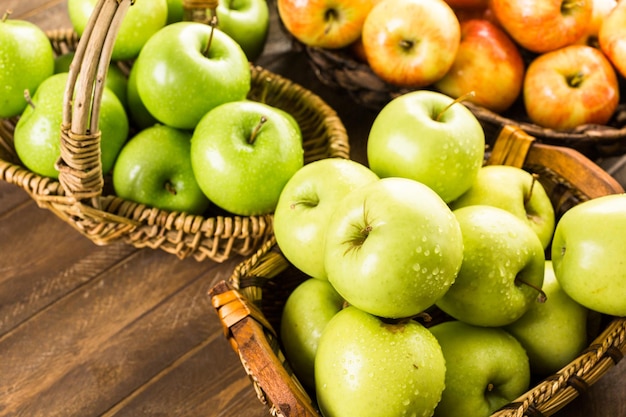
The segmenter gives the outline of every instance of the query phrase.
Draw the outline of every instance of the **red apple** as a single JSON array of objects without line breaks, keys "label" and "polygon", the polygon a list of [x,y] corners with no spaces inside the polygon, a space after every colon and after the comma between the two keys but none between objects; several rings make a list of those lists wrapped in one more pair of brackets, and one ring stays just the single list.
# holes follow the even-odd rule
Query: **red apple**
[{"label": "red apple", "polygon": [[373,72],[388,83],[404,87],[422,87],[433,83],[443,77],[452,65],[460,42],[460,25],[454,12],[444,0],[383,0],[376,4],[367,16],[363,26],[362,41],[367,60]]},{"label": "red apple", "polygon": [[523,92],[526,110],[530,119],[539,126],[560,130],[572,129],[584,124],[606,124],[616,110],[619,100],[619,89],[617,75],[610,62],[599,49],[585,45],[571,45],[563,48],[540,55],[528,66],[523,87]]},{"label": "red apple", "polygon": [[435,88],[451,97],[456,98],[473,91],[475,95],[467,99],[495,112],[502,112],[510,107],[520,94],[523,83],[525,65],[518,47],[504,31],[489,21],[482,19],[474,19],[461,22],[461,41],[453,65],[443,78],[434,84]]},{"label": "red apple", "polygon": [[540,53],[551,51],[573,43],[581,37],[586,30],[591,20],[592,12],[592,0],[491,0],[490,6],[493,11],[494,15],[509,34],[519,45],[533,52]]},{"label": "red apple", "polygon": [[620,1],[616,7],[606,17],[600,27],[598,35],[599,46],[621,75],[626,77],[626,1]]},{"label": "red apple", "polygon": [[592,17],[587,29],[583,34],[576,42],[577,43],[598,47],[598,37],[600,28],[604,20],[611,12],[617,4],[617,0],[592,0]]},{"label": "red apple", "polygon": [[360,36],[364,20],[373,6],[375,0],[277,0],[277,7],[280,18],[288,32],[292,34],[295,38],[304,44],[316,47],[332,49],[342,48],[357,40]]}]

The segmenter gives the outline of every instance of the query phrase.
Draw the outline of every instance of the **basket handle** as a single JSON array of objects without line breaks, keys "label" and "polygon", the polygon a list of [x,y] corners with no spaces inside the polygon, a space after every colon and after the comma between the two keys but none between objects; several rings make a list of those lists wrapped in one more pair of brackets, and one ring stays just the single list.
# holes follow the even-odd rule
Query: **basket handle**
[{"label": "basket handle", "polygon": [[583,154],[573,148],[545,144],[536,142],[535,138],[516,126],[506,125],[501,130],[495,142],[487,164],[501,164],[517,166],[521,168],[525,165],[534,165],[547,166],[563,178],[568,178],[575,183],[581,192],[591,199],[605,195],[623,193],[624,189],[618,181]]},{"label": "basket handle", "polygon": [[102,193],[104,182],[100,154],[101,133],[99,129],[99,113],[106,76],[111,57],[114,42],[124,16],[134,0],[100,0],[94,9],[78,44],[74,58],[71,64],[63,101],[63,111],[60,144],[61,154],[56,164],[59,174],[59,181],[67,196],[75,201],[90,200],[95,208],[100,208],[99,198]]},{"label": "basket handle", "polygon": [[[219,1],[217,0],[183,0],[183,6],[184,20],[189,21],[193,21],[216,25],[217,23],[217,16],[216,11]],[[210,10],[210,16],[206,13]]]}]

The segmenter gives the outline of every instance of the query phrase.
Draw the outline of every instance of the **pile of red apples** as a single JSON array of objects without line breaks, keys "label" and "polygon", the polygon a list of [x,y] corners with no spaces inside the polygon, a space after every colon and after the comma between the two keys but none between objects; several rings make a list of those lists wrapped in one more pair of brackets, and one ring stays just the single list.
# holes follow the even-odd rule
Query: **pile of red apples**
[{"label": "pile of red apples", "polygon": [[566,131],[588,124],[607,125],[615,114],[620,100],[619,84],[626,73],[626,1],[602,0],[277,0],[278,11],[285,28],[300,42],[309,46],[348,53],[368,64],[374,74],[391,85],[413,89],[435,89],[454,98],[462,97],[496,113],[504,113],[517,102],[521,102],[530,121],[542,127]]}]

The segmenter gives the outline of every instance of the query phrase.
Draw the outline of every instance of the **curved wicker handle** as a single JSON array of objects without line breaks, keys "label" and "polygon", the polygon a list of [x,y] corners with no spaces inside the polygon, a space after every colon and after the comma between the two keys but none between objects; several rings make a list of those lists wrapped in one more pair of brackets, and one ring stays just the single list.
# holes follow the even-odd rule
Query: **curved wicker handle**
[{"label": "curved wicker handle", "polygon": [[56,166],[59,171],[59,181],[68,196],[76,201],[91,199],[94,207],[99,209],[99,198],[102,193],[104,181],[100,156],[100,146],[99,113],[106,76],[111,57],[113,45],[123,18],[134,0],[100,0],[93,11],[78,45],[71,65],[63,102],[63,113],[60,144],[61,154]]}]

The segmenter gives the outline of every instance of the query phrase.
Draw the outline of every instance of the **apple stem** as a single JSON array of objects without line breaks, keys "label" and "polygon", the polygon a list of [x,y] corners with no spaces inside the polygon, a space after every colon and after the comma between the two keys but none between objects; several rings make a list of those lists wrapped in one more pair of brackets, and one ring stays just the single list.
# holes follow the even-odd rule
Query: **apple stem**
[{"label": "apple stem", "polygon": [[537,291],[539,295],[537,298],[537,302],[542,303],[546,302],[547,298],[547,294],[540,288],[518,277],[516,277],[515,280],[516,283],[526,285]]},{"label": "apple stem", "polygon": [[489,382],[491,383],[488,383],[486,390],[487,392],[491,392],[493,391],[495,387],[493,383]]},{"label": "apple stem", "polygon": [[328,22],[326,26],[325,27],[324,34],[327,35],[330,31],[333,25],[333,20],[337,20],[338,14],[336,10],[332,8],[329,9],[324,12],[324,21]]},{"label": "apple stem", "polygon": [[438,113],[435,119],[435,121],[440,121],[441,118],[444,113],[451,107],[455,104],[475,96],[475,91],[471,91],[467,93],[460,96],[455,99],[445,107],[442,111]]},{"label": "apple stem", "polygon": [[209,20],[209,25],[211,28],[209,39],[207,43],[206,47],[203,52],[203,55],[207,57],[209,56],[209,51],[211,47],[215,28],[216,28],[218,23],[217,16],[214,11],[212,11],[212,15],[210,21]]},{"label": "apple stem", "polygon": [[13,10],[11,9],[7,9],[3,15],[2,18],[2,22],[6,22],[11,14],[13,13]]},{"label": "apple stem", "polygon": [[267,117],[262,115],[259,121],[251,133],[250,137],[249,137],[248,141],[249,145],[254,143],[259,132],[263,126],[267,121]]},{"label": "apple stem", "polygon": [[33,101],[29,91],[30,90],[26,89],[24,91],[24,97],[28,105],[34,110],[36,107]]},{"label": "apple stem", "polygon": [[173,184],[169,181],[166,181],[164,185],[165,189],[171,194],[173,195],[177,195],[177,191]]},{"label": "apple stem", "polygon": [[533,194],[535,184],[538,180],[538,174],[534,173],[532,173],[531,185],[530,186],[528,193],[525,195],[524,200],[524,204],[527,204],[530,200],[532,197],[532,192]]},{"label": "apple stem", "polygon": [[583,83],[585,76],[581,71],[579,71],[574,74],[567,76],[566,78],[569,86],[573,88],[577,88],[578,87]]}]

